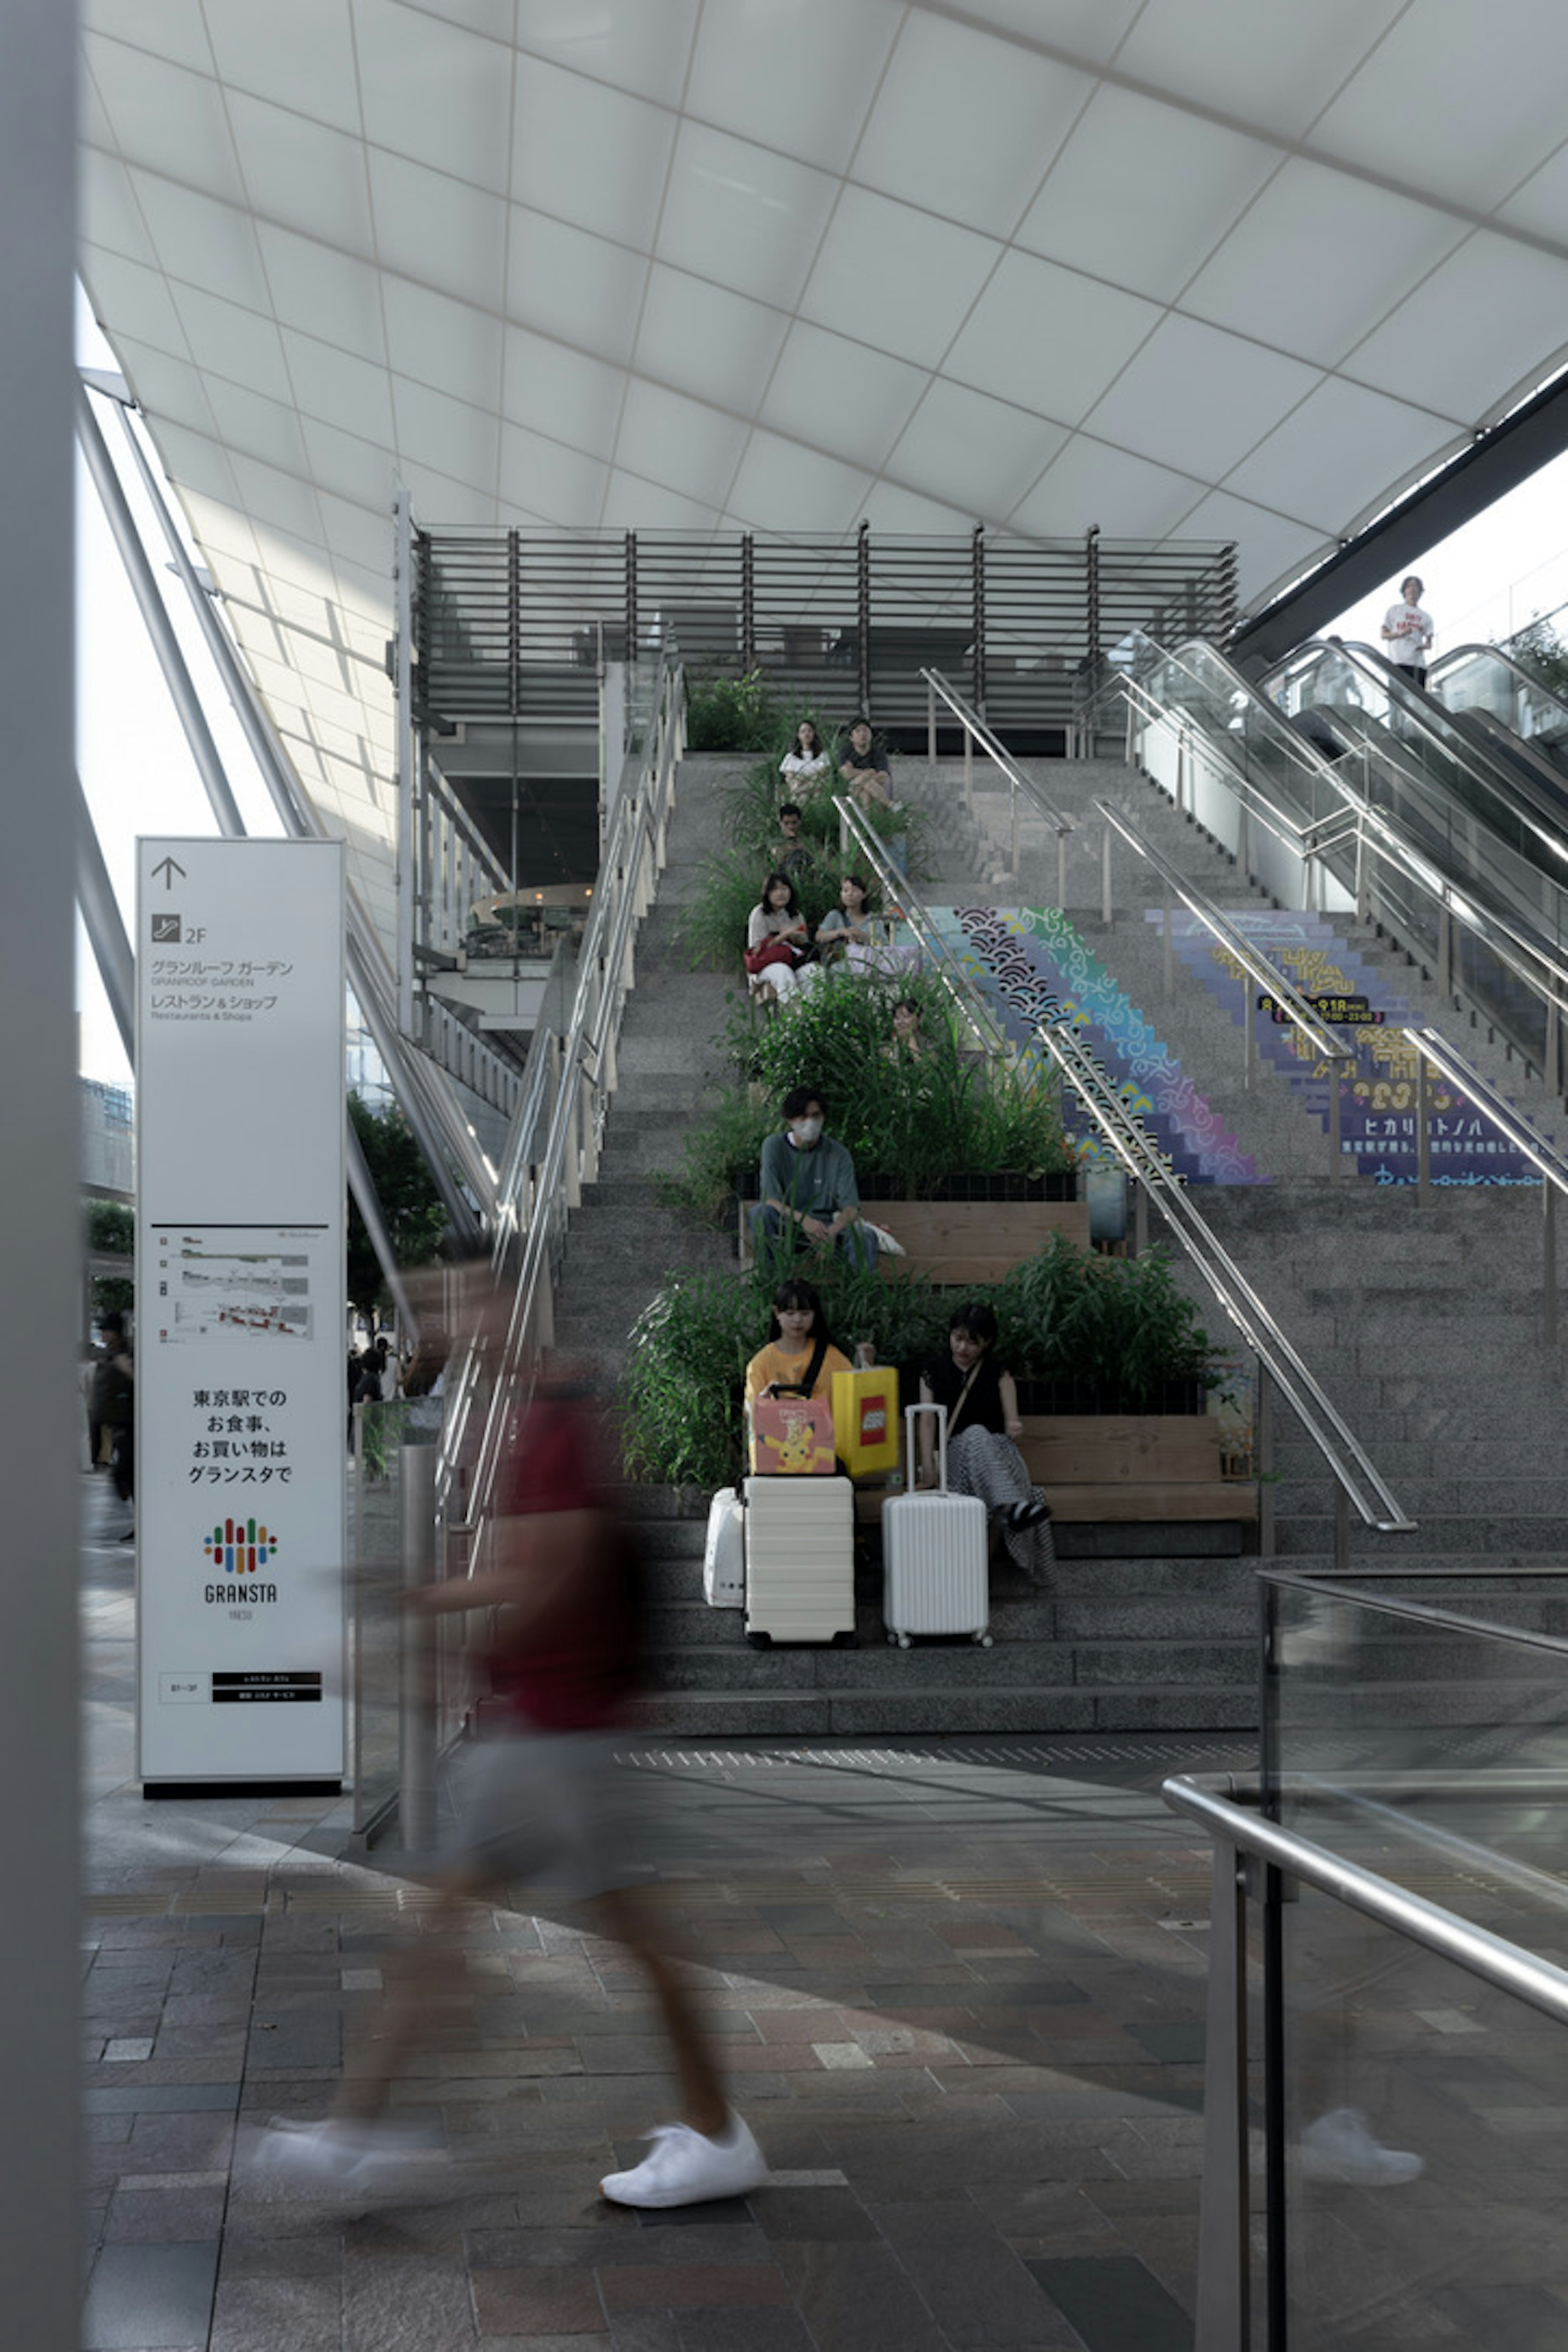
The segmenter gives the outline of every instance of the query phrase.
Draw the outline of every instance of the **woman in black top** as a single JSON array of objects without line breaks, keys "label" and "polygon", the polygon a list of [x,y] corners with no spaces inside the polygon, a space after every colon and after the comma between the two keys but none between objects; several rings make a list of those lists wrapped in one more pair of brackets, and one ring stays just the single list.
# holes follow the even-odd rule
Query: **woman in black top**
[{"label": "woman in black top", "polygon": [[[1014,1563],[1038,1583],[1047,1581],[1055,1559],[1047,1504],[1042,1490],[1034,1486],[1016,1440],[1023,1433],[1014,1378],[993,1355],[998,1328],[993,1310],[982,1302],[967,1302],[955,1309],[950,1322],[948,1352],[921,1368],[921,1401],[944,1405],[947,1412],[947,1471],[950,1490],[981,1498],[997,1527]],[[935,1484],[935,1440],[932,1423],[921,1419],[916,1486]]]}]

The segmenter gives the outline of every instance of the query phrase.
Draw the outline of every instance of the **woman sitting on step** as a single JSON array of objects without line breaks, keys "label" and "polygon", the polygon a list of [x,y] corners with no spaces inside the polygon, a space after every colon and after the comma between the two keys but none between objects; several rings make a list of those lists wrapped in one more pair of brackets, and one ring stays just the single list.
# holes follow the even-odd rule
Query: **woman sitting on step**
[{"label": "woman sitting on step", "polygon": [[749,917],[744,964],[752,994],[771,993],[780,1003],[789,1002],[799,985],[799,968],[810,952],[809,928],[796,898],[794,883],[787,875],[774,870],[766,877],[760,899]]},{"label": "woman sitting on step", "polygon": [[[1047,1503],[1042,1490],[1033,1485],[1016,1441],[1022,1434],[1015,1378],[994,1360],[997,1322],[991,1307],[977,1301],[959,1305],[950,1320],[948,1354],[921,1367],[921,1401],[944,1405],[947,1415],[947,1473],[950,1490],[982,1499],[1014,1562],[1036,1585],[1046,1586],[1056,1562]],[[915,1476],[916,1487],[935,1485],[934,1424],[921,1416],[918,1428],[919,1463]]]}]

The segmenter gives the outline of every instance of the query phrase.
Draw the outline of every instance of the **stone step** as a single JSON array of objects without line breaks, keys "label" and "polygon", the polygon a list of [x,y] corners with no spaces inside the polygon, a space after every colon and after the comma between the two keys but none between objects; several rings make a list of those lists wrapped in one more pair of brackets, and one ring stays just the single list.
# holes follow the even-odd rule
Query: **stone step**
[{"label": "stone step", "polygon": [[[1384,1534],[1352,1517],[1350,1531],[1351,1552],[1374,1558],[1378,1565],[1397,1567],[1424,1551],[1442,1550],[1484,1561],[1518,1554],[1545,1556],[1563,1535],[1562,1519],[1551,1515],[1470,1516],[1455,1513],[1419,1516],[1418,1528],[1411,1535]],[[1280,1557],[1332,1552],[1332,1521],[1329,1517],[1281,1512],[1276,1517],[1276,1546]]]},{"label": "stone step", "polygon": [[[1121,1641],[1250,1642],[1256,1632],[1256,1599],[1251,1592],[1232,1599],[1057,1597],[993,1600],[989,1625],[996,1645],[1034,1647]],[[744,1646],[742,1611],[712,1608],[696,1599],[685,1598],[649,1607],[647,1634],[654,1655],[695,1649],[735,1653]],[[863,1642],[876,1643],[886,1628],[879,1601],[857,1604],[857,1629]]]},{"label": "stone step", "polygon": [[1256,1729],[1257,1706],[1253,1692],[1241,1688],[1196,1692],[1184,1686],[1150,1685],[1136,1691],[1089,1691],[1049,1686],[977,1690],[956,1688],[874,1692],[818,1692],[783,1698],[761,1694],[674,1694],[647,1701],[642,1715],[648,1729],[696,1740],[718,1738],[812,1738],[954,1734],[1163,1730],[1208,1732]]}]

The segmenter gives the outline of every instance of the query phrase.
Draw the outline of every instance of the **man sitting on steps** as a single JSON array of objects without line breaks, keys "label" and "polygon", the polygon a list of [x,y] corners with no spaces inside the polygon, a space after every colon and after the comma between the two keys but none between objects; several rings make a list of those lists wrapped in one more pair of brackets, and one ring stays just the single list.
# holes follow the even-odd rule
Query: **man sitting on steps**
[{"label": "man sitting on steps", "polygon": [[861,1222],[854,1161],[846,1147],[824,1134],[826,1111],[818,1090],[803,1085],[786,1093],[782,1105],[783,1129],[765,1139],[761,1156],[760,1201],[748,1214],[753,1251],[760,1255],[764,1248],[790,1253],[807,1245],[838,1245],[851,1263],[873,1267],[878,1255],[876,1238]]}]

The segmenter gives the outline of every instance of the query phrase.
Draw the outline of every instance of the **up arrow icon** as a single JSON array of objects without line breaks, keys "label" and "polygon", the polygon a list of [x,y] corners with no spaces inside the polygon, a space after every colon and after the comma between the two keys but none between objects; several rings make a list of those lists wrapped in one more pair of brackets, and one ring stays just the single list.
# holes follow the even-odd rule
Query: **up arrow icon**
[{"label": "up arrow icon", "polygon": [[181,868],[171,855],[152,869],[154,878],[161,875],[165,877],[165,890],[172,890],[175,875],[185,879],[185,869]]}]

